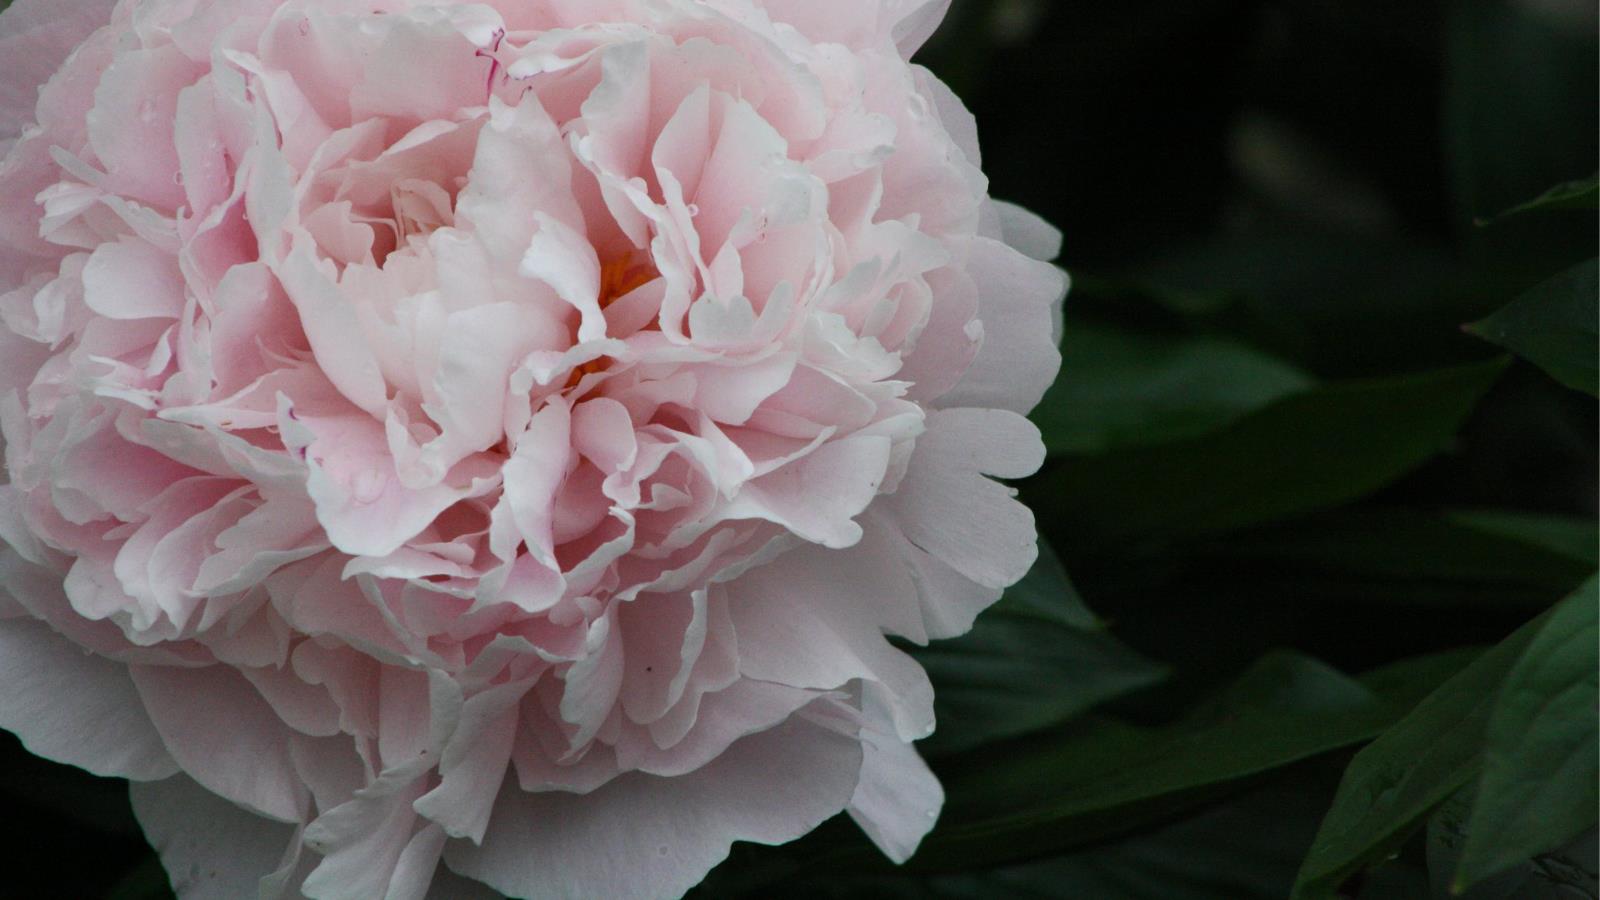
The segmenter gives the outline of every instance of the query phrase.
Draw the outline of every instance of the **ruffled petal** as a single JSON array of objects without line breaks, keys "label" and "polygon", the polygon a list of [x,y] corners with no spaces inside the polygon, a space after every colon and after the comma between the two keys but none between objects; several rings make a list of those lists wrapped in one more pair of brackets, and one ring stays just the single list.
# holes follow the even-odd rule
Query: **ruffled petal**
[{"label": "ruffled petal", "polygon": [[512,896],[578,900],[591,897],[637,900],[684,894],[726,855],[735,840],[777,845],[798,838],[846,805],[855,788],[862,753],[859,741],[796,717],[782,727],[741,740],[710,764],[687,775],[669,778],[630,774],[584,797],[558,793],[528,794],[513,786],[503,788],[493,815],[494,826],[480,847],[458,842],[446,848],[445,861],[455,871],[480,880]]},{"label": "ruffled petal", "polygon": [[997,409],[945,409],[929,416],[926,429],[897,492],[884,500],[885,511],[891,513],[909,541],[983,587],[1002,588],[1018,581],[1037,558],[1037,538],[1032,512],[1014,499],[1014,491],[985,477],[1020,478],[1034,473],[1044,461],[1045,451],[1037,429],[1018,414]]}]

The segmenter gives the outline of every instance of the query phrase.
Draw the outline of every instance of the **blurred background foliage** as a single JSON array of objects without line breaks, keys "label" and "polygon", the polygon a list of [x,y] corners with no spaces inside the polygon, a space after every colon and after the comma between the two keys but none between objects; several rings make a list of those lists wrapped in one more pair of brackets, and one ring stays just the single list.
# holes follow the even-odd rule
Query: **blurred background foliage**
[{"label": "blurred background foliage", "polygon": [[[949,22],[919,59],[951,84],[977,114],[994,194],[1032,207],[1065,231],[1064,265],[1073,274],[1061,379],[1036,415],[1052,455],[1043,473],[1019,486],[1049,544],[1039,566],[963,639],[915,651],[936,679],[941,729],[925,748],[950,795],[939,825],[907,868],[888,867],[845,819],[788,848],[740,846],[695,896],[1161,900],[1281,898],[1579,898],[1596,896],[1596,324],[1597,12],[1591,0],[956,0]],[[166,897],[165,880],[132,822],[122,787],[31,758],[5,736],[0,788],[24,858],[94,858],[76,869],[14,865],[9,897]]]}]

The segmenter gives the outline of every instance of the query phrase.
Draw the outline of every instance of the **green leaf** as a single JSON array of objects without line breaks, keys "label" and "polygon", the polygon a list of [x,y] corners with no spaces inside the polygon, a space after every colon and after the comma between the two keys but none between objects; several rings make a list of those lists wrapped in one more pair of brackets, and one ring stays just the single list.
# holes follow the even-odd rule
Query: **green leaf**
[{"label": "green leaf", "polygon": [[1466,297],[1454,285],[1459,264],[1439,247],[1304,226],[1299,220],[1270,216],[1242,231],[1230,230],[1161,255],[1137,271],[1137,284],[1093,283],[1073,301],[1080,310],[1089,302],[1096,315],[1115,317],[1125,308],[1140,311],[1124,321],[1134,327],[1146,327],[1145,321],[1173,316],[1190,328],[1233,335],[1304,368],[1324,375],[1363,376],[1453,364],[1472,357],[1462,355],[1462,345],[1471,346],[1453,328],[1486,307]]},{"label": "green leaf", "polygon": [[1457,187],[1467,212],[1482,215],[1505,209],[1594,166],[1596,42],[1592,27],[1563,28],[1555,17],[1540,14],[1532,6],[1495,0],[1461,0],[1450,5],[1447,23],[1447,62],[1444,109],[1449,153]]},{"label": "green leaf", "polygon": [[1294,898],[1332,898],[1347,879],[1380,862],[1401,845],[1441,803],[1479,774],[1483,741],[1496,690],[1549,618],[1548,613],[1513,634],[1432,693],[1405,718],[1354,757],[1297,881]]},{"label": "green leaf", "polygon": [[1584,179],[1576,180],[1557,185],[1535,199],[1511,208],[1490,219],[1480,220],[1479,224],[1486,225],[1504,218],[1525,213],[1567,210],[1592,210],[1600,208],[1600,173]]},{"label": "green leaf", "polygon": [[1600,128],[1600,102],[1593,73],[1600,64],[1594,26],[1563,14],[1557,5],[1496,0],[1453,0],[1444,6],[1443,148],[1456,199],[1454,219],[1461,229],[1469,258],[1518,274],[1519,281],[1572,264],[1594,252],[1593,225],[1578,222],[1579,217],[1515,216],[1490,229],[1479,229],[1471,223],[1521,203],[1554,185],[1596,168],[1596,133]]},{"label": "green leaf", "polygon": [[968,765],[943,772],[948,800],[939,825],[910,864],[917,871],[953,871],[1035,858],[1128,830],[1236,790],[1244,780],[1308,758],[1372,738],[1406,713],[1422,694],[1464,665],[1465,655],[1453,653],[1402,663],[1353,680],[1304,655],[1281,653],[1266,657],[1231,686],[1173,724],[1151,727],[1135,726],[1104,718],[1087,718],[1078,726],[969,758]]},{"label": "green leaf", "polygon": [[963,637],[912,650],[934,682],[938,731],[918,747],[930,754],[949,753],[1061,724],[1101,703],[1152,684],[1166,676],[1165,668],[1135,653],[1113,637],[1082,602],[1053,551],[1042,544],[1039,562],[992,608],[979,617],[973,630]]},{"label": "green leaf", "polygon": [[1140,335],[1101,326],[1070,322],[1064,333],[1062,375],[1032,415],[1051,453],[1097,453],[1179,439],[1210,431],[1286,395],[1309,387],[1313,379],[1287,363],[1235,341],[1219,338]]},{"label": "green leaf", "polygon": [[1328,385],[1290,396],[1213,433],[1156,447],[1134,448],[1109,456],[1067,457],[1031,488],[1034,507],[1058,510],[1067,532],[1083,542],[1206,534],[1246,527],[1336,506],[1370,493],[1404,475],[1445,447],[1507,363],[1496,361],[1417,374]]},{"label": "green leaf", "polygon": [[1468,826],[1455,886],[1458,890],[1505,870],[1530,857],[1559,848],[1595,824],[1600,803],[1600,740],[1595,713],[1600,706],[1597,649],[1600,644],[1600,578],[1592,579],[1554,610],[1505,679],[1489,717],[1482,778]]},{"label": "green leaf", "polygon": [[848,900],[1042,900],[1059,897],[1126,900],[1283,900],[1333,787],[1324,779],[1297,772],[1185,817],[1120,839],[1059,857],[986,871],[919,878],[899,876],[842,878],[828,872],[776,890],[769,888],[747,894],[768,900],[794,898]]},{"label": "green leaf", "polygon": [[[1467,900],[1572,900],[1600,896],[1600,849],[1594,829],[1590,829],[1560,848],[1521,861],[1510,869],[1473,885],[1464,891],[1449,891]],[[1450,798],[1429,820],[1426,831],[1425,856],[1431,883],[1437,886],[1436,894],[1443,895],[1455,881],[1467,835],[1467,822],[1478,791],[1470,785]]]},{"label": "green leaf", "polygon": [[1547,607],[1589,576],[1596,566],[1595,549],[1600,540],[1594,519],[1482,511],[1438,512],[1398,508],[1341,510],[1188,544],[1179,550],[1189,567],[1211,572],[1236,589],[1270,593],[1276,588],[1300,601],[1347,605],[1349,600],[1410,606]]},{"label": "green leaf", "polygon": [[1482,510],[1447,513],[1445,519],[1481,533],[1508,539],[1524,546],[1545,550],[1592,569],[1600,564],[1600,526],[1594,519],[1540,514]]},{"label": "green leaf", "polygon": [[1600,261],[1591,259],[1539,285],[1488,318],[1467,327],[1469,331],[1530,360],[1563,384],[1594,396],[1600,393],[1600,368],[1597,364],[1597,355],[1600,351],[1600,331],[1596,328],[1600,313]]}]

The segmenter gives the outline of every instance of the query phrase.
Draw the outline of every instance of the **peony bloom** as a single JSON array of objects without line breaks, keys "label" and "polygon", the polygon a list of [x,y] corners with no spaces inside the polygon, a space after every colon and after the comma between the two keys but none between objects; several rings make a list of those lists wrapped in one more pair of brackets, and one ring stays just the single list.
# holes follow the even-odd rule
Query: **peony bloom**
[{"label": "peony bloom", "polygon": [[491,888],[526,898],[675,896],[694,886],[737,840],[781,844],[846,810],[889,857],[903,861],[933,824],[943,795],[912,744],[935,728],[927,677],[887,636],[918,642],[960,634],[1035,558],[1034,520],[997,479],[1031,474],[1044,452],[1025,418],[1056,373],[1057,235],[1032,215],[988,199],[972,119],[940,81],[906,60],[944,13],[938,0],[20,0],[0,20],[0,415],[9,483],[0,488],[0,721],[38,754],[131,781],[135,809],[182,897],[465,898]]}]

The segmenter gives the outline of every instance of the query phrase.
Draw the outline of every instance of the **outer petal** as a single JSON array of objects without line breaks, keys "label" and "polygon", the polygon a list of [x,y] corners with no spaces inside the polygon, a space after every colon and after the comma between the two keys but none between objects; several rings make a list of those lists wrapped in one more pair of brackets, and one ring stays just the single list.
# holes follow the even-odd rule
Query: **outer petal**
[{"label": "outer petal", "polygon": [[776,19],[794,26],[814,41],[821,43],[837,42],[860,48],[888,38],[892,39],[902,55],[908,59],[930,38],[948,12],[952,0],[760,0],[760,4]]},{"label": "outer petal", "polygon": [[416,800],[414,807],[417,812],[436,822],[452,837],[464,837],[480,843],[488,824],[493,803],[507,772],[518,720],[515,705],[527,690],[527,685],[513,683],[492,688],[467,700],[463,705],[459,726],[442,755],[439,768],[442,778],[439,786]]},{"label": "outer petal", "polygon": [[692,887],[723,859],[736,839],[775,845],[799,838],[845,806],[855,788],[862,752],[858,741],[806,721],[801,714],[779,728],[741,740],[712,763],[688,775],[668,778],[629,774],[586,796],[558,793],[526,794],[510,781],[502,791],[493,816],[493,826],[480,848],[459,841],[446,848],[446,862],[455,871],[481,880],[509,895],[550,900],[604,897],[614,900],[678,897]]},{"label": "outer petal", "polygon": [[0,59],[6,60],[0,79],[0,154],[5,150],[6,142],[16,138],[33,118],[39,89],[61,65],[71,51],[95,30],[109,22],[116,0],[16,0],[0,16]]},{"label": "outer petal", "polygon": [[81,767],[99,775],[145,780],[165,778],[179,771],[143,707],[125,666],[85,652],[38,621],[0,620],[0,726],[19,735],[29,750],[41,756]]},{"label": "outer petal", "polygon": [[1068,286],[1065,272],[1031,258],[1005,244],[983,237],[974,239],[968,270],[981,289],[979,315],[985,338],[975,360],[958,385],[938,402],[941,407],[994,407],[1026,415],[1036,406],[1055,379],[1062,360],[1055,339],[1057,310]]},{"label": "outer petal", "polygon": [[288,729],[246,679],[231,667],[215,666],[202,669],[183,669],[142,665],[130,667],[144,705],[183,770],[211,790],[280,821],[299,821],[307,801],[306,789],[295,774],[289,752]]},{"label": "outer petal", "polygon": [[948,13],[952,0],[888,0],[888,7],[895,22],[892,33],[901,52],[908,59],[930,38]]},{"label": "outer petal", "polygon": [[889,552],[831,552],[803,547],[751,572],[729,585],[730,608],[739,642],[741,672],[748,678],[802,688],[828,690],[843,688],[856,681],[882,685],[897,702],[896,725],[905,739],[923,738],[933,730],[932,688],[923,669],[908,655],[891,645],[884,637],[887,610],[880,605],[859,602],[858,597],[898,597],[912,589],[902,564]]},{"label": "outer petal", "polygon": [[[305,882],[304,893],[319,900],[366,900],[383,897],[394,888],[397,872],[405,861],[408,876],[414,877],[417,864],[404,858],[417,835],[417,816],[410,807],[422,790],[419,766],[388,771],[369,786],[357,792],[355,798],[321,815],[306,832],[309,844],[326,855]],[[432,866],[422,866],[422,871],[431,876]]]},{"label": "outer petal", "polygon": [[131,785],[130,794],[136,816],[170,876],[174,892],[183,900],[270,900],[301,896],[298,889],[301,877],[298,828],[261,818],[214,795],[186,776],[178,776],[161,781]]},{"label": "outer petal", "polygon": [[1021,206],[1003,201],[995,201],[995,206],[1004,242],[1033,259],[1044,262],[1052,262],[1059,257],[1062,249],[1063,237],[1061,231],[1036,214]]},{"label": "outer petal", "polygon": [[880,501],[894,517],[908,540],[978,584],[992,589],[1008,586],[1024,576],[1038,555],[1033,513],[1015,500],[1013,491],[984,477],[1020,478],[1033,473],[1043,463],[1045,451],[1036,428],[1019,415],[995,409],[956,409],[937,412],[929,416],[927,433],[922,437],[897,493]]},{"label": "outer petal", "polygon": [[935,823],[945,795],[939,782],[911,744],[889,733],[863,728],[864,759],[860,779],[848,810],[851,817],[885,854],[897,864],[908,860]]}]

